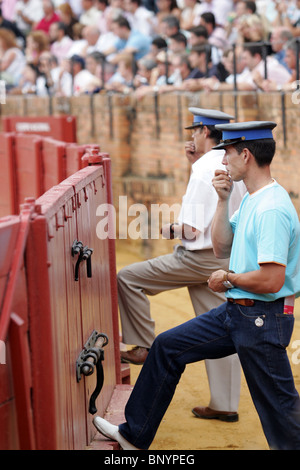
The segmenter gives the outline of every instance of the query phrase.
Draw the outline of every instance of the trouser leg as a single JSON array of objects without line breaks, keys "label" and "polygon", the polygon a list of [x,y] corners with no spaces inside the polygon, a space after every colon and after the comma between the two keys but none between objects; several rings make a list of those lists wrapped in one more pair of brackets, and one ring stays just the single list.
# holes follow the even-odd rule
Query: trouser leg
[{"label": "trouser leg", "polygon": [[[216,270],[227,264],[227,262],[222,260],[217,260],[213,255],[212,250],[206,250],[196,253],[188,252],[178,245],[173,253],[142,262],[133,264],[122,269],[118,274],[118,295],[123,341],[126,344],[132,344],[149,348],[153,342],[155,335],[155,325],[150,312],[150,303],[147,295],[154,295],[165,291],[185,287],[201,286],[202,283],[206,284],[211,273]],[[216,302],[204,310],[198,313],[203,313],[216,306]],[[217,296],[218,301],[217,305],[221,304],[224,299]]]},{"label": "trouser leg", "polygon": [[[256,302],[255,307],[229,306],[228,311],[232,318],[232,338],[235,344],[250,392],[261,421],[262,426],[270,448],[282,450],[300,450],[300,408],[299,395],[295,388],[293,377],[287,354],[285,349],[289,343],[293,328],[293,316],[283,314],[283,299],[276,302]],[[259,316],[263,323],[260,327],[255,321]]]},{"label": "trouser leg", "polygon": [[178,383],[186,365],[207,358],[211,359],[233,354],[236,351],[224,324],[226,320],[226,303],[218,308],[195,318],[158,336],[152,346],[146,361],[139,375],[136,383],[125,409],[126,422],[119,426],[119,430],[123,437],[137,447],[143,449],[149,448],[161,421],[171,401]]},{"label": "trouser leg", "polygon": [[[241,380],[241,368],[238,356],[235,353],[234,355],[219,359],[209,360],[205,360],[205,364],[210,390],[210,401],[208,406],[214,410],[220,411],[237,412],[239,408]],[[224,294],[215,293],[209,289],[207,285],[203,285],[189,288],[189,292],[196,314],[205,312],[220,305],[225,299]]]}]

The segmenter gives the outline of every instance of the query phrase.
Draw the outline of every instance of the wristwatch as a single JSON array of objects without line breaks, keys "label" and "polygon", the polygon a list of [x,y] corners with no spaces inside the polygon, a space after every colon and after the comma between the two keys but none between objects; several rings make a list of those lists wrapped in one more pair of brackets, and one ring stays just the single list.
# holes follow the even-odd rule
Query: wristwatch
[{"label": "wristwatch", "polygon": [[228,279],[228,274],[230,273],[234,273],[234,271],[230,270],[228,271],[224,274],[223,283],[224,287],[226,287],[226,289],[230,289],[235,287]]}]

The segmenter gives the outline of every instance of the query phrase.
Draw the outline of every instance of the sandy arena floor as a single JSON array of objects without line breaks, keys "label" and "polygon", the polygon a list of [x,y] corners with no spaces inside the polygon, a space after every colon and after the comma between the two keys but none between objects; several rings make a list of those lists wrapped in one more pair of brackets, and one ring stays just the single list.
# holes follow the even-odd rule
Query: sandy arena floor
[{"label": "sandy arena floor", "polygon": [[[210,397],[204,362],[188,365],[177,388],[175,395],[158,431],[150,450],[269,450],[262,430],[259,419],[254,407],[243,376],[242,377],[241,394],[239,410],[239,421],[235,423],[226,423],[214,420],[204,420],[194,417],[191,410],[194,406],[207,405]],[[195,315],[186,289],[181,289],[161,294],[150,298],[153,317],[156,323],[156,334],[189,320]],[[288,351],[297,388],[300,392],[300,298],[296,303],[296,319],[294,332]],[[141,259],[131,253],[117,250],[117,263],[118,269]],[[131,366],[131,380],[133,384],[139,373],[141,366]]]}]

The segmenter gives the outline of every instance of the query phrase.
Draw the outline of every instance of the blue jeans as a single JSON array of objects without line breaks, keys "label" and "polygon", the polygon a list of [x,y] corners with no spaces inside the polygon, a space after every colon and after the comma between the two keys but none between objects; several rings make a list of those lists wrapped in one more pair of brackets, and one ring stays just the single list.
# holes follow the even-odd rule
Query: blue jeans
[{"label": "blue jeans", "polygon": [[[293,330],[294,316],[283,314],[283,298],[273,302],[256,301],[254,306],[248,307],[226,302],[219,307],[159,335],[154,342],[134,388],[125,409],[126,422],[119,426],[119,430],[123,437],[140,449],[149,449],[161,421],[171,401],[180,378],[187,364],[206,359],[215,359],[238,353],[248,386],[270,448],[285,450],[300,450],[300,405],[299,396],[295,388],[293,377],[286,351]],[[261,319],[260,323],[256,321],[257,317]]]}]

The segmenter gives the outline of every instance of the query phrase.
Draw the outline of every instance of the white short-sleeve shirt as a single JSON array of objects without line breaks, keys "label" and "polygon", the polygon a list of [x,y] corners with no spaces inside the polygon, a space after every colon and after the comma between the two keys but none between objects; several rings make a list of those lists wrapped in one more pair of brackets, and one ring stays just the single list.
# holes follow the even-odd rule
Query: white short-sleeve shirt
[{"label": "white short-sleeve shirt", "polygon": [[[196,241],[182,240],[182,243],[185,248],[192,251],[197,250],[212,249],[211,232],[211,225],[215,213],[218,200],[218,195],[212,184],[212,180],[217,169],[227,170],[222,163],[224,154],[224,150],[211,150],[198,159],[192,166],[192,171],[185,195],[183,196],[181,209],[178,218],[179,224],[186,224],[199,230],[202,233]],[[229,208],[229,217],[238,209],[243,196],[246,192],[246,188],[243,182],[235,183],[230,197]]]}]

